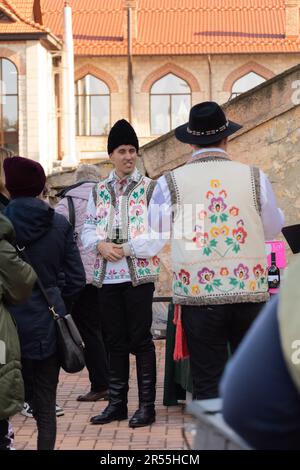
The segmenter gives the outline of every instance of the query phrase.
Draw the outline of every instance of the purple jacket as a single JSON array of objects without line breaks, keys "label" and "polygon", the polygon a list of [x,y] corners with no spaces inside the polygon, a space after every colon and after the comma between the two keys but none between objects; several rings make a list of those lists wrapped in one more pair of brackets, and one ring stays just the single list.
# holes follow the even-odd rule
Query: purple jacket
[{"label": "purple jacket", "polygon": [[[87,250],[83,248],[81,237],[81,232],[82,232],[86,216],[86,208],[91,191],[95,183],[93,182],[86,182],[72,189],[65,194],[72,197],[75,210],[75,232],[77,235],[77,245],[79,249],[86,275],[86,283],[91,285],[93,278],[93,274],[96,257],[96,251]],[[59,202],[55,208],[55,211],[63,215],[69,220],[69,212],[67,198],[63,197]]]}]

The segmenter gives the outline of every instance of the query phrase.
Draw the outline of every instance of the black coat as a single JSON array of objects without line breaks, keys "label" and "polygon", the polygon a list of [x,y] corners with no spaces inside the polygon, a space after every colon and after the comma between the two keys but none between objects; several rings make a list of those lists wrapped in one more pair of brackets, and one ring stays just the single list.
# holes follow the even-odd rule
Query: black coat
[{"label": "black coat", "polygon": [[[72,227],[64,217],[58,214],[44,202],[36,198],[25,197],[11,200],[4,212],[13,224],[16,232],[17,245],[21,248],[25,245],[27,254],[33,267],[38,275],[59,315],[65,315],[66,309],[63,297],[68,305],[76,296],[85,285],[85,275],[84,270],[78,249],[74,241]],[[17,322],[21,345],[22,357],[30,359],[45,359],[56,352],[56,339],[54,321],[50,314],[47,304],[38,287],[36,285],[29,300],[21,306],[10,309]],[[65,273],[65,281],[62,293],[58,286],[58,277],[61,272]]]},{"label": "black coat", "polygon": [[1,193],[0,194],[0,212],[3,212],[8,204],[9,203],[9,199]]}]

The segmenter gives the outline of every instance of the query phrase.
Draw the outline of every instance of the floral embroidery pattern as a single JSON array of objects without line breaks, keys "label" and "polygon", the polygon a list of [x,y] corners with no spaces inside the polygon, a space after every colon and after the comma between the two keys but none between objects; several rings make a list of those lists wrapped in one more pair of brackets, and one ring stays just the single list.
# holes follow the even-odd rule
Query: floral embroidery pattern
[{"label": "floral embroidery pattern", "polygon": [[[245,244],[248,234],[244,226],[244,221],[241,219],[235,222],[235,227],[231,230],[229,225],[223,223],[231,221],[232,219],[239,216],[240,210],[238,207],[234,206],[229,207],[226,201],[228,194],[226,190],[221,188],[221,181],[215,179],[210,181],[210,187],[216,191],[214,193],[211,189],[207,192],[206,197],[209,201],[208,209],[208,213],[204,210],[200,211],[198,215],[202,225],[196,225],[194,229],[195,234],[193,240],[197,248],[202,249],[202,254],[208,257],[214,253],[223,258],[231,251],[237,254],[241,250],[241,246]],[[203,232],[203,222],[205,218],[210,220],[212,225],[208,232]],[[225,244],[225,249],[220,246]]]},{"label": "floral embroidery pattern", "polygon": [[250,291],[255,292],[259,290],[265,292],[267,287],[265,270],[261,264],[254,264],[245,261],[244,256],[242,262],[238,259],[234,262],[234,257],[247,246],[248,234],[247,227],[243,219],[240,207],[229,202],[229,195],[226,188],[222,187],[221,180],[213,179],[210,183],[210,187],[206,194],[206,201],[205,208],[197,212],[197,221],[194,227],[193,242],[202,255],[203,259],[212,257],[213,268],[207,261],[207,266],[202,264],[201,269],[195,272],[193,267],[189,272],[186,264],[184,269],[179,268],[178,272],[173,272],[173,292],[180,296],[189,296],[193,297],[222,295],[246,294]]},{"label": "floral embroidery pattern", "polygon": [[181,270],[179,273],[179,278],[183,284],[188,285],[190,284],[190,273],[184,270]]},{"label": "floral embroidery pattern", "polygon": [[[200,294],[202,285],[204,290],[209,294],[216,292],[224,294],[243,291],[246,287],[246,281],[248,281],[248,286],[251,291],[255,291],[258,288],[262,288],[266,283],[265,272],[261,265],[255,266],[252,270],[241,262],[230,275],[229,269],[226,267],[221,267],[219,274],[222,277],[217,277],[215,271],[206,267],[197,272],[198,284],[191,284],[191,273],[182,269],[178,274],[174,271],[173,276],[173,288],[175,293],[196,296]],[[250,279],[250,273],[254,273],[255,279]]]},{"label": "floral embroidery pattern", "polygon": [[263,267],[259,264],[255,266],[254,265],[253,271],[258,287],[259,288],[260,288],[266,285],[267,279],[267,274]]},{"label": "floral embroidery pattern", "polygon": [[220,279],[215,279],[215,272],[206,267],[197,273],[199,283],[205,285],[205,290],[209,293],[213,292],[215,287],[216,289],[222,285],[222,283]]},{"label": "floral embroidery pattern", "polygon": [[158,256],[154,256],[152,259],[152,264],[157,267],[158,266],[160,265],[160,258]]},{"label": "floral embroidery pattern", "polygon": [[130,275],[128,271],[127,271],[123,268],[117,271],[118,270],[111,268],[107,273],[106,271],[105,278],[106,280],[125,279],[130,279]]},{"label": "floral embroidery pattern", "polygon": [[248,279],[249,279],[249,268],[243,264],[241,262],[233,272],[235,277],[231,277],[230,280],[230,284],[234,286],[234,287],[239,286],[239,289],[243,290],[245,288],[245,284],[244,281]]},{"label": "floral embroidery pattern", "polygon": [[130,198],[129,203],[130,209],[129,213],[130,221],[131,233],[131,237],[134,238],[145,231],[145,223],[146,211],[144,199],[145,189],[142,185],[142,187],[133,192]]},{"label": "floral embroidery pattern", "polygon": [[[144,259],[139,259],[137,260],[138,274],[142,276],[149,275],[150,275],[154,272],[150,269],[149,264],[150,266],[150,260]],[[160,261],[158,257],[154,257],[156,258],[155,261],[153,257],[152,262],[152,263],[155,267],[156,265],[156,273],[158,274],[160,271]]]},{"label": "floral embroidery pattern", "polygon": [[96,219],[97,227],[97,231],[99,235],[105,235],[108,224],[108,214],[111,201],[110,195],[105,185],[104,184],[100,184],[100,186],[98,190],[98,197],[97,210]]},{"label": "floral embroidery pattern", "polygon": [[226,267],[222,267],[224,268],[221,268],[220,273],[221,276],[228,276],[229,274],[229,272],[227,268]]},{"label": "floral embroidery pattern", "polygon": [[216,197],[212,198],[210,202],[211,202],[210,207],[209,205],[208,210],[214,214],[210,216],[211,223],[217,223],[219,218],[221,222],[225,222],[228,220],[228,216],[229,215],[224,212],[227,207],[222,197],[221,197],[214,198]]}]

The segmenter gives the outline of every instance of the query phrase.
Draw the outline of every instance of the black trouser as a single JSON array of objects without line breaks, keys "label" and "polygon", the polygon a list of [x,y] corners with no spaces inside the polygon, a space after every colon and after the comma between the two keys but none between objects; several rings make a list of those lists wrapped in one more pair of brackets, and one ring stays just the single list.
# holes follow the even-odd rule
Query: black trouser
[{"label": "black trouser", "polygon": [[154,287],[153,283],[142,284],[134,288],[130,282],[116,284],[104,284],[99,291],[99,300],[101,307],[102,324],[109,353],[110,383],[110,396],[112,396],[111,389],[118,382],[123,384],[118,393],[123,403],[127,402],[129,353],[136,355],[140,403],[146,401],[154,405],[156,372],[155,349],[151,334],[152,316],[152,306]]},{"label": "black trouser", "polygon": [[107,355],[103,339],[102,333],[101,318],[99,310],[98,289],[89,283],[82,291],[79,298],[73,306],[72,315],[81,334],[85,345],[85,359],[91,385],[91,391],[99,391],[108,387],[108,374]]},{"label": "black trouser", "polygon": [[33,415],[37,422],[38,434],[37,450],[53,450],[55,445],[56,435],[56,412],[55,408],[56,402],[56,395],[59,372],[59,364],[57,354],[55,354],[43,360],[22,359],[23,377],[24,378],[25,390],[29,387],[31,391],[30,394],[30,399],[33,410]]},{"label": "black trouser", "polygon": [[0,420],[0,451],[3,450],[10,450],[13,440],[13,434],[10,428],[9,420],[7,419],[2,419],[4,420]]},{"label": "black trouser", "polygon": [[232,304],[209,306],[182,306],[182,321],[187,340],[187,343],[190,355],[190,361],[193,384],[193,398],[199,400],[219,397],[218,386],[228,358],[228,347],[232,355],[264,305],[264,303],[240,303],[238,304]]}]

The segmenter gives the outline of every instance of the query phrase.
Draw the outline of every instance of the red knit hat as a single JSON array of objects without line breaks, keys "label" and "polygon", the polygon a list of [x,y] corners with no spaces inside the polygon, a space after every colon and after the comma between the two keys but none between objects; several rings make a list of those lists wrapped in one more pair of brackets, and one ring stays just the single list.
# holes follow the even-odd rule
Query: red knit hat
[{"label": "red knit hat", "polygon": [[46,181],[46,176],[43,168],[39,163],[28,158],[24,158],[19,156],[14,156],[14,157],[5,159],[3,163],[3,167],[5,175],[5,181],[6,187],[10,194],[11,198],[26,197],[36,197],[43,191]]}]

